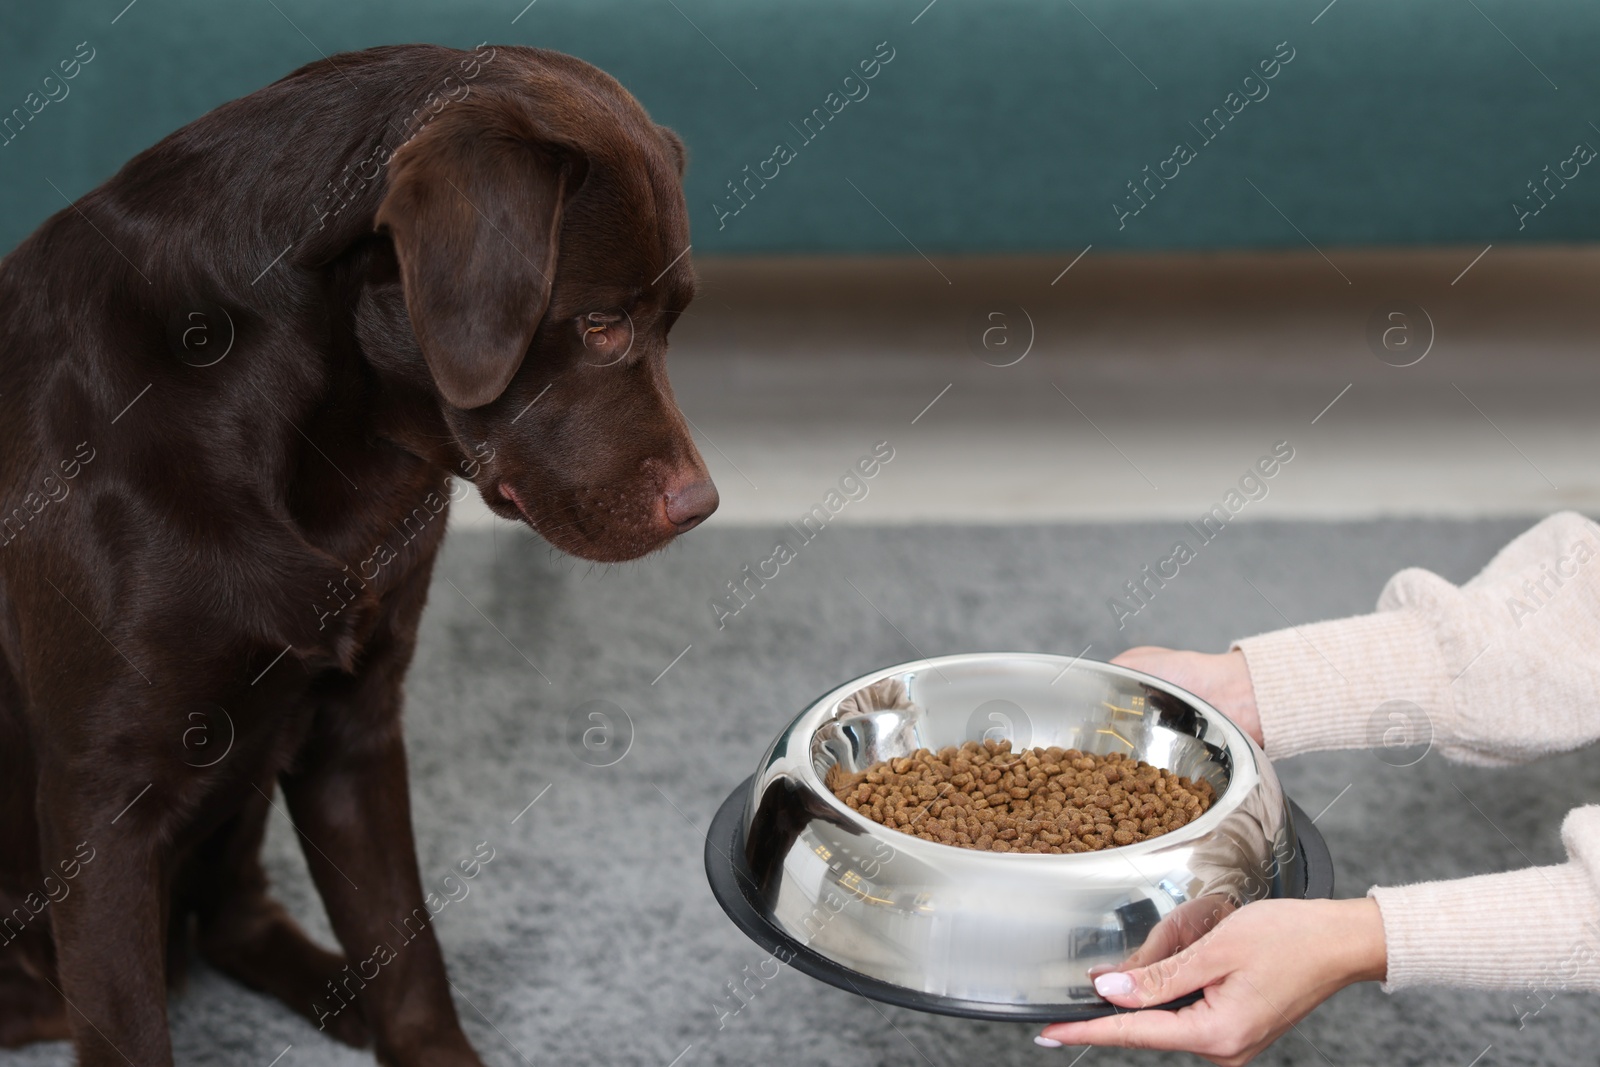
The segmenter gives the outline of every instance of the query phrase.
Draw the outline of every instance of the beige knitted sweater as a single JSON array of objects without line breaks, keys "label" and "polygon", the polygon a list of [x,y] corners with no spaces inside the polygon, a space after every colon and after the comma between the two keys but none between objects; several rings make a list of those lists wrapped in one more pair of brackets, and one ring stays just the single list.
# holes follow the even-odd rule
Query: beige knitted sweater
[{"label": "beige knitted sweater", "polygon": [[[1459,588],[1423,569],[1407,569],[1389,579],[1374,614],[1301,626],[1239,640],[1254,686],[1268,755],[1275,759],[1312,751],[1425,741],[1431,725],[1432,748],[1454,761],[1489,765],[1525,762],[1600,739],[1600,526],[1576,513],[1560,513],[1542,522],[1506,546],[1479,575]],[[1370,889],[1382,914],[1388,954],[1387,990],[1422,984],[1527,990],[1600,989],[1600,803],[1571,810],[1561,826],[1568,862],[1461,879]]]}]

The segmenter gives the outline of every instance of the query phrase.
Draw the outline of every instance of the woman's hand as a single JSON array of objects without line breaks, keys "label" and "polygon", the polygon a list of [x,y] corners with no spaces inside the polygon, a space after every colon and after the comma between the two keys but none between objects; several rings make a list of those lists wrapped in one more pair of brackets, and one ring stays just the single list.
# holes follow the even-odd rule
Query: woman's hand
[{"label": "woman's hand", "polygon": [[[1363,898],[1350,900],[1267,900],[1246,905],[1212,924],[1187,913],[1157,940],[1163,949],[1181,944],[1205,926],[1210,930],[1161,960],[1144,962],[1144,949],[1123,965],[1125,969],[1095,977],[1096,990],[1112,1005],[1131,1010],[1085,1022],[1053,1024],[1045,1028],[1038,1043],[1050,1046],[1089,1044],[1193,1052],[1223,1067],[1246,1064],[1330,995],[1359,980],[1382,980],[1386,973],[1386,951],[1381,917],[1376,902]],[[1204,999],[1177,1011],[1138,1009],[1167,1002],[1198,990],[1204,991]]]},{"label": "woman's hand", "polygon": [[1263,744],[1262,730],[1256,704],[1254,689],[1242,651],[1214,654],[1175,650],[1152,646],[1142,646],[1125,651],[1110,662],[1159,677],[1193,693],[1214,706],[1259,744]]}]

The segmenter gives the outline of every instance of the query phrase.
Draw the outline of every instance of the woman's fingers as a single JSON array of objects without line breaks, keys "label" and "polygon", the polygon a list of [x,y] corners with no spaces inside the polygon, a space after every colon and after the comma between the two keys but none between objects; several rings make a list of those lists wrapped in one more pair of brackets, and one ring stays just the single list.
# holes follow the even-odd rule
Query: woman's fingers
[{"label": "woman's fingers", "polygon": [[1061,1045],[1097,1045],[1175,1051],[1204,1047],[1210,1013],[1206,1004],[1202,1003],[1177,1011],[1155,1010],[1126,1012],[1081,1022],[1051,1024],[1043,1030],[1042,1036]]},{"label": "woman's fingers", "polygon": [[1123,961],[1120,966],[1099,968],[1090,972],[1093,978],[1110,971],[1126,971],[1146,966],[1169,957],[1192,944],[1199,935],[1191,936],[1190,925],[1178,919],[1176,911],[1152,929],[1146,941]]},{"label": "woman's fingers", "polygon": [[1145,966],[1171,956],[1195,943],[1236,908],[1228,898],[1218,895],[1212,895],[1185,902],[1157,924],[1144,943],[1131,954],[1120,967],[1107,969],[1128,970]]},{"label": "woman's fingers", "polygon": [[1053,1024],[1045,1029],[1038,1043],[1052,1047],[1074,1045],[1100,1045],[1164,1051],[1189,1051],[1223,1067],[1240,1067],[1255,1058],[1288,1024],[1280,1026],[1247,1006],[1242,1007],[1224,994],[1213,999],[1209,999],[1178,1011],[1146,1010],[1119,1014],[1085,1022]]},{"label": "woman's fingers", "polygon": [[1222,960],[1222,953],[1215,951],[1208,935],[1181,951],[1143,966],[1100,974],[1094,978],[1095,990],[1108,1002],[1122,1008],[1137,1009],[1158,1006],[1202,989],[1226,975],[1231,967]]},{"label": "woman's fingers", "polygon": [[[1349,900],[1268,900],[1238,908],[1189,946],[1161,960],[1095,976],[1096,990],[1112,1005],[1129,1011],[1088,1022],[1051,1024],[1042,1031],[1043,1043],[1098,1044],[1193,1051],[1225,1067],[1245,1064],[1329,996],[1352,982],[1382,979],[1387,969],[1381,915],[1371,899]],[[1176,1012],[1153,1007],[1202,989],[1204,1000]]]},{"label": "woman's fingers", "polygon": [[1253,685],[1243,653],[1237,649],[1219,655],[1151,646],[1139,646],[1127,650],[1112,659],[1112,663],[1159,677],[1190,691],[1210,702],[1242,728],[1259,744],[1264,743]]},{"label": "woman's fingers", "polygon": [[[1147,1010],[1205,988],[1223,978],[1231,968],[1214,946],[1209,932],[1184,948],[1181,940],[1190,932],[1192,924],[1176,913],[1154,931],[1147,947],[1155,940],[1179,946],[1176,952],[1144,964],[1098,974],[1094,979],[1096,991],[1109,1003],[1127,1011],[1085,1022],[1052,1024],[1043,1030],[1042,1037],[1063,1044],[1107,1044],[1127,1047],[1172,1050],[1195,1050],[1208,1045],[1215,1015],[1214,1006],[1203,1000],[1178,1011]],[[1212,907],[1216,903],[1203,897],[1191,904]],[[1197,915],[1198,908],[1191,908],[1189,915]]]},{"label": "woman's fingers", "polygon": [[1125,666],[1135,669],[1143,669],[1139,664],[1148,663],[1173,655],[1174,650],[1158,646],[1136,646],[1125,651],[1113,658],[1110,662],[1115,665]]}]

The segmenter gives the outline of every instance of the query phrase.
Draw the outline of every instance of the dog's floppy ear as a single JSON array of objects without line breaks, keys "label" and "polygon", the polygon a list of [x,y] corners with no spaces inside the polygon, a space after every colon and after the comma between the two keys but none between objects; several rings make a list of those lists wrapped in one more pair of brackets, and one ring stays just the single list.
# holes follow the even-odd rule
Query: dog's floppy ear
[{"label": "dog's floppy ear", "polygon": [[457,408],[482,407],[500,396],[518,369],[548,305],[557,260],[557,239],[564,203],[581,179],[581,163],[569,149],[439,120],[395,154],[391,163],[389,187],[374,220],[392,235],[410,321],[435,384],[446,401]]},{"label": "dog's floppy ear", "polygon": [[688,159],[687,149],[681,137],[673,130],[665,126],[656,126],[657,129],[666,143],[677,170],[678,176],[681,180],[685,175]]}]

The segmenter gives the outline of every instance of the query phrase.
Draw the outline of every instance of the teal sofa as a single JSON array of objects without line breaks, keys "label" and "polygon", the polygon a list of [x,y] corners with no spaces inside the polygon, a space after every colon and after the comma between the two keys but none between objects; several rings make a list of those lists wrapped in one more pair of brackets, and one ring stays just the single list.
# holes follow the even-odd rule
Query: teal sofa
[{"label": "teal sofa", "polygon": [[1591,240],[1600,235],[1600,174],[1577,160],[1600,144],[1600,5],[1550,0],[934,0],[534,0],[150,0],[61,0],[8,6],[0,36],[0,249],[9,248],[49,214],[110,175],[124,160],[187,121],[327,53],[401,41],[533,44],[576,54],[614,73],[660,121],[680,130],[692,154],[687,186],[697,252],[939,253],[1284,247]]}]

